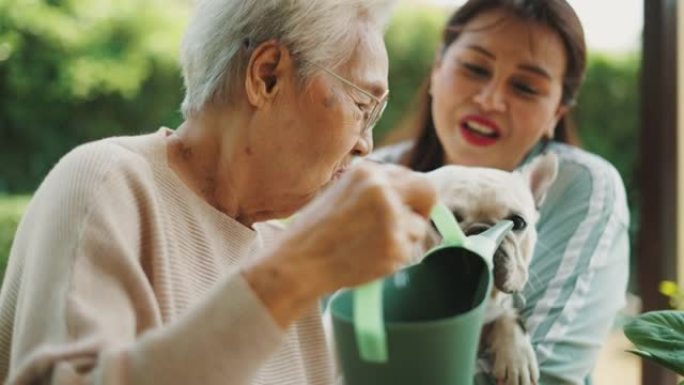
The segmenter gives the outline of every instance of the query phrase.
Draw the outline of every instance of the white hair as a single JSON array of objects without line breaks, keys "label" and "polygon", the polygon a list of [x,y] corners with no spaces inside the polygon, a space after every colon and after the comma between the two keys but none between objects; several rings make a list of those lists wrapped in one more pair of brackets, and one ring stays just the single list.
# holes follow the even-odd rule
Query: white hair
[{"label": "white hair", "polygon": [[274,39],[286,45],[298,65],[298,76],[303,79],[315,71],[314,64],[333,67],[350,57],[360,37],[360,24],[365,23],[381,32],[388,22],[395,0],[197,0],[196,10],[185,33],[181,47],[181,62],[186,93],[181,108],[183,115],[187,118],[201,111],[209,102],[225,102],[235,91],[237,85],[243,80],[252,49],[265,41]]}]

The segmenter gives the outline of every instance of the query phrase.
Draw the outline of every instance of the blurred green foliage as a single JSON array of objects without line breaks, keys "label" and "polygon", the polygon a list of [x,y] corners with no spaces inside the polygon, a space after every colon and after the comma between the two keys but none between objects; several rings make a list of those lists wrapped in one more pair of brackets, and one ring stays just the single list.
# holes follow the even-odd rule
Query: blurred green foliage
[{"label": "blurred green foliage", "polygon": [[446,20],[448,13],[440,9],[425,7],[405,6],[399,8],[394,15],[385,37],[389,59],[390,102],[380,122],[374,129],[375,138],[378,143],[394,128],[398,126],[407,112],[411,111],[411,103],[414,99],[418,89],[426,79],[435,57],[435,53],[440,42],[442,27]]},{"label": "blurred green foliage", "polygon": [[[632,257],[635,254],[639,216],[639,194],[640,190],[637,177],[639,171],[637,162],[638,150],[639,111],[640,105],[639,82],[640,58],[636,53],[620,56],[592,55],[589,59],[587,75],[574,112],[583,148],[602,156],[611,162],[618,170],[624,181],[631,215],[630,222],[630,234]],[[634,271],[636,259],[632,258],[632,271]],[[631,281],[629,287],[634,288],[635,282]]]},{"label": "blurred green foliage", "polygon": [[175,126],[180,120],[178,112],[182,89],[177,63],[177,48],[188,8],[165,0],[0,0],[0,192],[31,192],[58,158],[79,143],[107,136],[127,134],[153,130],[164,124]]},{"label": "blurred green foliage", "polygon": [[15,230],[18,225],[20,218],[26,207],[29,200],[29,196],[4,196],[0,195],[0,283],[4,274],[6,264]]},{"label": "blurred green foliage", "polygon": [[[0,0],[0,192],[31,193],[58,159],[77,144],[97,138],[153,131],[161,125],[176,127],[181,121],[178,109],[182,96],[182,84],[177,63],[178,42],[189,13],[187,0]],[[575,115],[584,147],[603,156],[614,164],[624,178],[633,212],[632,224],[637,224],[637,200],[639,188],[634,178],[637,152],[639,59],[637,53],[621,57],[591,55],[586,81],[580,95]],[[390,60],[390,103],[382,120],[375,130],[376,142],[380,143],[411,107],[416,90],[428,75],[448,12],[443,9],[408,5],[398,9],[387,32],[386,39]],[[18,211],[0,211],[0,223],[16,223]],[[0,240],[10,239],[14,230],[9,225],[0,227]],[[7,254],[7,244],[0,242],[0,258]]]}]

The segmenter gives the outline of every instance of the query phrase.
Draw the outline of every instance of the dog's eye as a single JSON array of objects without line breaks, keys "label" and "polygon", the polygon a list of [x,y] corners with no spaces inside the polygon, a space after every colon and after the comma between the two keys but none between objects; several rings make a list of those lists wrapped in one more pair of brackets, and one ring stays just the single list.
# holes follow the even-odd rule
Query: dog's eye
[{"label": "dog's eye", "polygon": [[513,230],[516,231],[520,231],[524,230],[527,226],[527,223],[523,217],[519,215],[515,214],[514,214],[506,218],[513,222]]},{"label": "dog's eye", "polygon": [[462,222],[464,218],[460,211],[454,210],[452,212],[457,222],[460,223]]}]

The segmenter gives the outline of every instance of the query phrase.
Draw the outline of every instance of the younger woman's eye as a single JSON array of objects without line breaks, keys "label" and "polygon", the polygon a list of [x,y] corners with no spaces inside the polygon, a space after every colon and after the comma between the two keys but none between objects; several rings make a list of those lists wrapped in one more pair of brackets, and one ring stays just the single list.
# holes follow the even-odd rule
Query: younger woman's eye
[{"label": "younger woman's eye", "polygon": [[530,96],[537,95],[538,91],[533,87],[523,82],[513,82],[513,87],[519,92]]},{"label": "younger woman's eye", "polygon": [[461,65],[465,68],[467,72],[477,77],[484,77],[489,76],[490,72],[487,68],[479,65],[465,62],[461,62]]}]

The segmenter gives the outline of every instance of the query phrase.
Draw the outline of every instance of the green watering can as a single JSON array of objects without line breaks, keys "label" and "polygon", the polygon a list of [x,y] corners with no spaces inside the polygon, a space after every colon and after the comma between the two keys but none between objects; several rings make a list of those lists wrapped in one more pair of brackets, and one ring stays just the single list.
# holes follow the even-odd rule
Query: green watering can
[{"label": "green watering can", "polygon": [[471,385],[473,380],[481,329],[484,321],[484,312],[492,285],[492,259],[497,248],[513,224],[507,220],[501,221],[484,233],[466,237],[447,207],[439,203],[431,212],[431,218],[443,238],[442,244],[428,252],[421,263],[403,269],[390,276],[353,289],[336,292],[329,302],[338,359],[347,385]]}]

